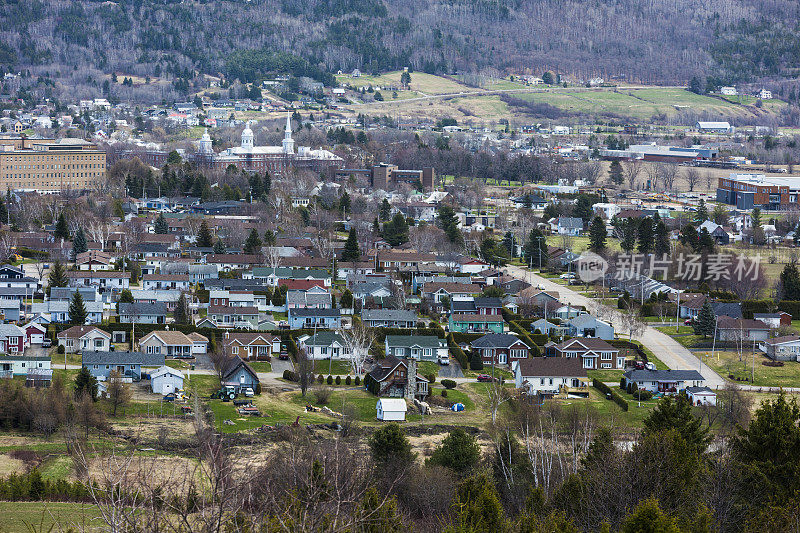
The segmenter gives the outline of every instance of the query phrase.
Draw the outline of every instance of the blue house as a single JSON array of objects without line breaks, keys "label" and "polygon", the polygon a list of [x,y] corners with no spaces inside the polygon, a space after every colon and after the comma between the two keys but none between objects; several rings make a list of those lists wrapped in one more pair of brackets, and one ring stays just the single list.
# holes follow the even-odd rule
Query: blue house
[{"label": "blue house", "polygon": [[111,372],[115,370],[119,372],[122,377],[137,381],[141,380],[142,367],[159,367],[164,366],[165,358],[164,354],[147,354],[139,352],[122,351],[118,352],[108,351],[85,351],[82,355],[82,365],[95,377],[100,381],[107,380]]},{"label": "blue house", "polygon": [[335,329],[339,328],[341,320],[341,313],[339,309],[292,308],[288,309],[288,321],[291,329],[297,329],[310,328]]},{"label": "blue house", "polygon": [[232,386],[237,394],[242,393],[245,389],[250,388],[255,392],[257,386],[260,382],[256,372],[245,362],[238,356],[234,356],[225,363],[223,369],[221,382],[223,386]]}]

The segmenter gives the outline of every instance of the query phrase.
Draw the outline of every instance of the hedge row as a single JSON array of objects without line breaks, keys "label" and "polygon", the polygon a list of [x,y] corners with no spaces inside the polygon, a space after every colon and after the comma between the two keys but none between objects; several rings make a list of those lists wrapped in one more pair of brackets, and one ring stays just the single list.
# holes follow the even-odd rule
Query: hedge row
[{"label": "hedge row", "polygon": [[776,303],[774,300],[746,300],[742,302],[742,309],[743,317],[747,319],[752,319],[754,313],[771,313],[777,310],[789,313],[795,319],[800,318],[800,301],[783,300]]},{"label": "hedge row", "polygon": [[515,321],[509,321],[509,329],[514,332],[519,336],[521,340],[531,347],[531,356],[536,357],[541,356],[541,351],[537,345],[530,336],[528,332],[523,328]]},{"label": "hedge row", "polygon": [[464,343],[467,344],[471,344],[471,342],[485,335],[481,333],[450,332],[453,338],[456,343],[460,344]]},{"label": "hedge row", "polygon": [[605,395],[611,395],[611,399],[620,406],[622,410],[627,412],[629,408],[628,403],[626,400],[601,381],[595,378],[593,381],[593,386],[600,391]]},{"label": "hedge row", "polygon": [[469,368],[468,364],[469,360],[464,352],[460,347],[455,341],[454,338],[453,333],[450,333],[447,337],[448,344],[449,350],[451,355],[456,359],[463,369]]},{"label": "hedge row", "polygon": [[613,339],[606,341],[612,346],[618,348],[623,348],[630,349],[636,351],[639,359],[646,363],[650,361],[647,355],[643,350],[640,343],[623,339]]}]

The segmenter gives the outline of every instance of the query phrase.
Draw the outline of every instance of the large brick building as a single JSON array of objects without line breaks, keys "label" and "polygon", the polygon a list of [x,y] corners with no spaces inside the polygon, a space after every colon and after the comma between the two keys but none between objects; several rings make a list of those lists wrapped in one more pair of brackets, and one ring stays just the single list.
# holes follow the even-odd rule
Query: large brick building
[{"label": "large brick building", "polygon": [[340,169],[335,171],[335,178],[340,180],[349,178],[351,176],[365,176],[369,181],[371,186],[378,189],[389,190],[393,188],[399,183],[407,183],[413,185],[420,183],[425,190],[432,190],[434,186],[434,169],[429,167],[424,168],[421,170],[403,170],[394,165],[382,163],[367,169]]},{"label": "large brick building", "polygon": [[0,190],[52,192],[88,189],[105,179],[106,167],[106,153],[94,145],[81,139],[67,138],[58,140],[48,139],[29,139],[8,137],[0,139]]},{"label": "large brick building", "polygon": [[734,173],[727,178],[719,178],[716,198],[718,202],[734,205],[739,209],[749,210],[755,207],[770,210],[777,210],[786,209],[791,205],[797,206],[800,199],[800,177],[770,177],[760,174],[738,174]]}]

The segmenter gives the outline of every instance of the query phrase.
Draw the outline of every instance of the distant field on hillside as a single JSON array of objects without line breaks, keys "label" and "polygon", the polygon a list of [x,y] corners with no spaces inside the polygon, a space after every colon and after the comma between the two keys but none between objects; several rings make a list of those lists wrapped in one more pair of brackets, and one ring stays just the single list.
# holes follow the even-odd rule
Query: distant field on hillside
[{"label": "distant field on hillside", "polygon": [[[412,72],[411,75],[410,91],[430,95],[443,94],[464,91],[475,90],[467,86],[444,77],[422,73]],[[395,71],[375,76],[365,75],[354,78],[349,75],[336,75],[337,81],[341,84],[346,84],[356,88],[372,86],[393,87],[400,88],[400,83],[401,71]]]}]

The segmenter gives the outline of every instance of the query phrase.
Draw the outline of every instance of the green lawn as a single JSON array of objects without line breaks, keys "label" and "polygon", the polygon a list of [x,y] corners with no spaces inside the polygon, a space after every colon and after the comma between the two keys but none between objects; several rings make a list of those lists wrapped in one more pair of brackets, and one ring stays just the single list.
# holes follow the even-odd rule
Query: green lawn
[{"label": "green lawn", "polygon": [[772,367],[761,364],[769,360],[757,350],[754,357],[751,346],[747,346],[742,352],[741,359],[737,351],[727,350],[715,350],[713,357],[710,350],[704,351],[697,354],[708,365],[729,381],[745,381],[749,384],[754,372],[755,380],[753,385],[772,387],[800,387],[800,363],[790,361],[784,363],[783,367]]},{"label": "green lawn", "polygon": [[266,361],[251,361],[247,364],[257,372],[272,372],[272,367],[270,362]]},{"label": "green lawn", "polygon": [[178,370],[185,370],[191,368],[191,363],[184,360],[170,359],[165,360],[165,365]]},{"label": "green lawn", "polygon": [[597,379],[603,382],[612,382],[619,383],[620,379],[621,379],[624,372],[623,370],[605,369],[603,370],[588,370],[587,373],[590,383],[593,379]]},{"label": "green lawn", "polygon": [[431,374],[437,377],[439,372],[440,366],[437,362],[429,361],[419,361],[417,364],[418,373],[424,376]]},{"label": "green lawn", "polygon": [[349,361],[339,360],[323,360],[319,361],[315,361],[314,367],[315,369],[315,374],[323,374],[324,376],[331,375],[335,376],[338,375],[353,375],[351,363]]},{"label": "green lawn", "polygon": [[[4,533],[22,533],[58,531],[65,531],[71,528],[76,531],[101,531],[105,525],[96,520],[99,516],[99,512],[94,505],[82,503],[41,502],[0,502],[0,514],[3,518],[0,527]],[[59,529],[59,524],[64,529]]]},{"label": "green lawn", "polygon": [[693,334],[694,332],[693,327],[689,326],[682,325],[678,327],[678,331],[676,333],[676,328],[673,326],[659,326],[654,328],[661,332],[667,334],[671,336],[676,334]]},{"label": "green lawn", "polygon": [[73,459],[67,455],[60,456],[56,455],[48,458],[43,465],[39,467],[41,473],[44,478],[54,480],[63,479],[72,474],[74,465]]},{"label": "green lawn", "polygon": [[190,374],[189,377],[184,386],[187,391],[191,391],[196,394],[202,397],[208,397],[213,392],[219,390],[219,380],[215,375]]},{"label": "green lawn", "polygon": [[61,365],[62,369],[65,362],[65,355],[67,364],[72,365],[80,365],[82,362],[82,355],[74,353],[67,354],[58,354],[55,350],[51,354],[51,365],[55,368],[59,365]]}]

